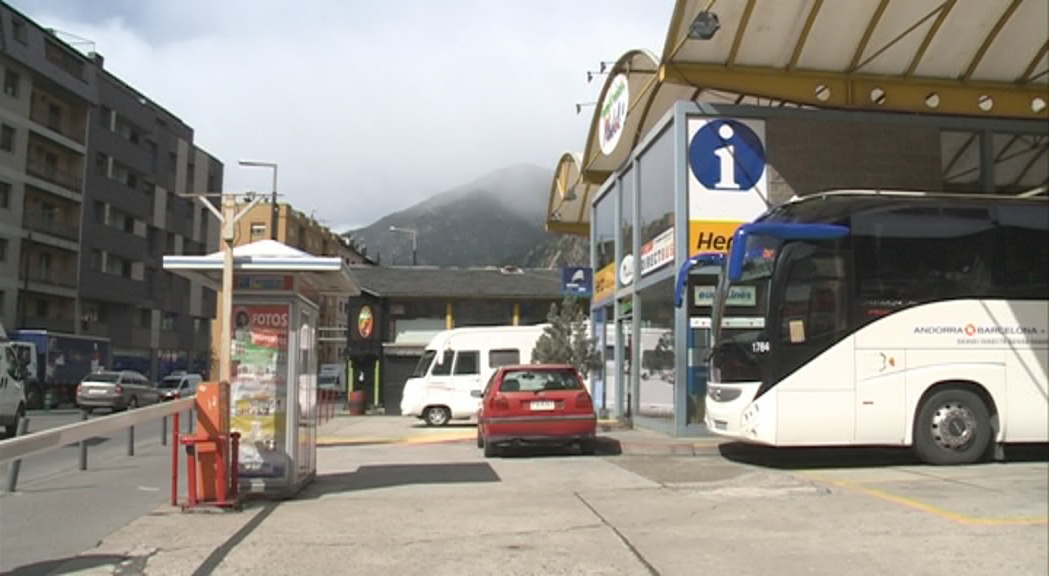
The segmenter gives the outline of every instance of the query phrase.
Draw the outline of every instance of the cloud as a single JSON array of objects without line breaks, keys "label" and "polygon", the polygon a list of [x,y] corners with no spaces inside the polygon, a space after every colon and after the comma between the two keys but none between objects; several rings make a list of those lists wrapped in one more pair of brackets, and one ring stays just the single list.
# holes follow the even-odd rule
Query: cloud
[{"label": "cloud", "polygon": [[673,0],[511,0],[495,2],[483,0],[397,0],[380,2],[324,0],[296,2],[233,0],[214,1],[116,0],[89,3],[78,0],[19,0],[12,3],[39,24],[89,39],[105,58],[105,68],[183,120],[195,130],[195,143],[225,163],[225,190],[270,191],[270,171],[236,166],[240,158],[279,163],[278,187],[286,200],[305,212],[315,211],[327,222],[363,224],[505,166],[526,163],[553,169],[563,150],[581,151],[593,108],[576,115],[574,103],[595,101],[602,79],[587,84],[585,73],[635,47],[660,52],[673,7]]}]

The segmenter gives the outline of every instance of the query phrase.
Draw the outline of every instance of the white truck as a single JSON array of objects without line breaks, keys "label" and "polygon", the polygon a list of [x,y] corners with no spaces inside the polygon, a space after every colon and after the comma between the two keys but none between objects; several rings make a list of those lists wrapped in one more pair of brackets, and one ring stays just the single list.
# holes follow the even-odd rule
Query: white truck
[{"label": "white truck", "polygon": [[14,348],[8,339],[2,324],[0,324],[0,423],[4,428],[5,436],[11,436],[15,434],[19,419],[25,415],[26,405],[24,390],[24,383],[27,376],[23,364],[19,361]]}]

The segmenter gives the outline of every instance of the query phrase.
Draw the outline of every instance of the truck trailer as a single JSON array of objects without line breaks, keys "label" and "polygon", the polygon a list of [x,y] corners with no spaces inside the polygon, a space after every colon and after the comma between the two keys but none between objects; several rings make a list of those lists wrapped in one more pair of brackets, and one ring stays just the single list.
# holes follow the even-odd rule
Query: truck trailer
[{"label": "truck trailer", "polygon": [[26,403],[29,409],[53,408],[63,404],[76,404],[76,387],[85,375],[111,367],[110,339],[58,333],[45,330],[17,330],[8,334],[14,349],[28,376],[25,388]]}]

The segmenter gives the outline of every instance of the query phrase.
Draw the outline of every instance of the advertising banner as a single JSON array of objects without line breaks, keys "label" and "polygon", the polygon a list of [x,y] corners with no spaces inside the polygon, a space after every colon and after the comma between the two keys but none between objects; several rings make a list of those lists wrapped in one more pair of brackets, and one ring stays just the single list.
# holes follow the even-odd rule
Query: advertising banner
[{"label": "advertising banner", "polygon": [[596,304],[612,298],[614,296],[616,287],[616,266],[615,262],[610,262],[594,274],[593,283],[593,291],[592,302]]},{"label": "advertising banner", "polygon": [[689,147],[688,152],[689,169],[688,173],[689,255],[701,252],[729,252],[732,235],[740,224],[753,220],[767,209],[769,192],[766,166],[764,121],[755,119],[733,119],[694,117],[688,120]]},{"label": "advertising banner", "polygon": [[290,311],[290,305],[240,305],[233,308],[232,382],[230,390],[231,430],[240,433],[239,471],[243,478],[282,478],[287,468],[286,432],[288,353],[288,330]]}]

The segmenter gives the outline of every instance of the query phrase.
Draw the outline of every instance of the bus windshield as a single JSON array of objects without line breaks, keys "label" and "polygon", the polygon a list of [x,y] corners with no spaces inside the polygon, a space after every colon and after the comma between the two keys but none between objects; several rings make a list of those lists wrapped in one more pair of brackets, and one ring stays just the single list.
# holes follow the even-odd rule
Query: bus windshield
[{"label": "bus windshield", "polygon": [[760,236],[748,237],[741,278],[738,282],[730,283],[724,274],[719,284],[712,312],[712,324],[714,339],[710,363],[712,381],[728,383],[739,382],[757,382],[761,380],[764,364],[764,356],[767,351],[767,339],[764,335],[765,317],[767,310],[767,296],[778,250],[783,240]]}]

